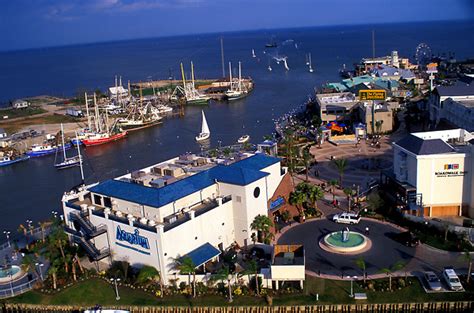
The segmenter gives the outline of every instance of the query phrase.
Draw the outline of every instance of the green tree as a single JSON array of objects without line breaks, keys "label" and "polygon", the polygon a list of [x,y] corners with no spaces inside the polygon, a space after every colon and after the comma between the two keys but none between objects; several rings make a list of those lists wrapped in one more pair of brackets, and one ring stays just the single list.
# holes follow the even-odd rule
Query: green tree
[{"label": "green tree", "polygon": [[343,190],[347,197],[348,203],[348,211],[352,210],[351,209],[351,204],[354,196],[356,192],[351,188],[344,188],[344,190]]},{"label": "green tree", "polygon": [[320,212],[319,208],[317,204],[317,201],[321,200],[324,196],[324,193],[320,186],[313,185],[309,185],[308,191],[307,194],[307,199],[311,202],[312,206],[316,209],[317,212]]},{"label": "green tree", "polygon": [[338,184],[337,180],[333,179],[332,179],[328,181],[328,186],[329,184],[330,188],[333,198],[333,203],[335,200],[335,191]]},{"label": "green tree", "polygon": [[163,293],[163,289],[161,276],[158,270],[155,267],[146,265],[141,268],[137,277],[137,282],[142,284],[157,283],[159,284],[160,288],[160,297],[162,297]]},{"label": "green tree", "polygon": [[211,278],[213,280],[219,280],[223,282],[223,283],[227,282],[228,292],[228,299],[229,303],[233,303],[232,291],[231,278],[231,274],[228,266],[223,266],[217,273],[212,275]]},{"label": "green tree", "polygon": [[472,256],[469,250],[465,250],[463,253],[463,257],[464,259],[468,264],[467,279],[467,283],[471,282],[470,281],[470,279],[472,268]]},{"label": "green tree", "polygon": [[345,158],[341,158],[339,159],[335,159],[333,160],[333,164],[334,164],[339,173],[339,184],[341,187],[342,189],[343,183],[343,176],[348,164],[347,160]]},{"label": "green tree", "polygon": [[[256,284],[255,289],[256,295],[259,295],[258,273],[258,266],[255,260],[251,260],[246,263],[246,268],[244,272],[242,273],[245,275],[254,275],[255,282]],[[249,285],[250,283],[250,278],[249,280]]]},{"label": "green tree", "polygon": [[363,274],[363,278],[365,284],[366,281],[366,263],[365,261],[361,256],[354,261],[357,267],[358,267],[362,270]]},{"label": "green tree", "polygon": [[283,210],[285,211],[281,212],[281,217],[282,219],[285,223],[289,221],[291,217],[291,215],[289,211],[287,210]]},{"label": "green tree", "polygon": [[398,261],[390,267],[381,269],[381,272],[387,274],[387,275],[389,278],[389,289],[391,292],[392,288],[392,274],[397,271],[401,270],[406,264],[402,261]]},{"label": "green tree", "polygon": [[267,239],[271,239],[271,236],[270,229],[273,225],[273,224],[271,220],[268,216],[262,215],[257,215],[252,222],[250,226],[252,230],[258,231],[257,232],[258,236],[258,241],[261,242],[265,242],[269,240]]},{"label": "green tree", "polygon": [[196,271],[195,270],[196,266],[192,260],[189,256],[184,256],[186,257],[179,258],[175,260],[175,266],[180,272],[182,274],[188,275],[188,285],[191,285],[191,275],[193,275],[192,287],[193,297],[196,297],[195,275]]},{"label": "green tree", "polygon": [[370,209],[374,211],[380,210],[384,205],[384,201],[383,200],[378,193],[371,193],[367,198],[367,204],[369,208]]},{"label": "green tree", "polygon": [[[302,192],[301,188],[296,188],[294,191],[290,192],[289,199],[289,203],[292,205],[296,206],[299,212],[302,212],[303,210],[303,205],[306,201],[306,194],[303,192]],[[302,184],[298,185],[299,186]]]},{"label": "green tree", "polygon": [[305,147],[305,148],[301,150],[301,156],[300,156],[302,163],[303,164],[305,168],[305,172],[306,176],[305,181],[308,182],[309,180],[309,170],[311,162],[313,159],[313,157],[309,150],[309,147]]}]

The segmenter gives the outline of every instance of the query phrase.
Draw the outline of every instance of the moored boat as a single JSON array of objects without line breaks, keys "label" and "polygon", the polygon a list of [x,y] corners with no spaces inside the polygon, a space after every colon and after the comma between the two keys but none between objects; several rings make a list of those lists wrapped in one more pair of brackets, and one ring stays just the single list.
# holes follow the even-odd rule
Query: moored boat
[{"label": "moored boat", "polygon": [[127,131],[120,131],[122,132],[114,133],[115,134],[105,132],[103,133],[96,133],[92,135],[87,138],[82,140],[82,143],[86,146],[92,146],[104,144],[124,138],[127,134]]},{"label": "moored boat", "polygon": [[154,126],[159,124],[163,122],[161,117],[157,117],[157,118],[150,120],[146,120],[140,119],[136,120],[130,119],[119,119],[117,123],[120,128],[127,131],[132,131],[139,130],[145,128]]},{"label": "moored boat", "polygon": [[[71,157],[67,157],[64,140],[64,131],[63,124],[61,124],[61,134],[62,140],[63,154],[63,158],[62,162],[58,163],[57,164],[55,159],[55,161],[54,167],[58,169],[62,169],[69,168],[74,166],[78,166],[80,162],[80,156],[78,155]],[[77,145],[77,149],[80,150],[79,145]],[[57,158],[57,153],[56,156]]]},{"label": "moored boat", "polygon": [[12,165],[12,164],[28,160],[31,157],[27,155],[23,155],[25,156],[14,157],[6,156],[2,156],[4,157],[0,158],[0,167],[5,166]]},{"label": "moored boat", "polygon": [[[62,150],[63,146],[61,145],[55,145],[48,143],[44,143],[42,144],[35,144],[25,153],[30,157],[39,157],[48,155],[56,153],[58,150]],[[66,150],[70,149],[72,145],[69,143],[64,144],[64,149]]]},{"label": "moored boat", "polygon": [[244,135],[240,137],[237,141],[237,142],[241,144],[247,142],[250,138],[250,136],[248,135]]}]

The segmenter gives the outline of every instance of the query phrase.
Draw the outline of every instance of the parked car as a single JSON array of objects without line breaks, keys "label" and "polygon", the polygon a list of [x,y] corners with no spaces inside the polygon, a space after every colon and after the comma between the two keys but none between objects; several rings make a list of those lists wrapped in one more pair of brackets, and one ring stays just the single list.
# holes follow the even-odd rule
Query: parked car
[{"label": "parked car", "polygon": [[393,239],[403,244],[408,247],[416,247],[420,242],[420,241],[416,235],[409,231],[405,232],[403,232],[401,233],[395,234]]},{"label": "parked car", "polygon": [[339,214],[335,214],[333,217],[333,221],[337,223],[353,224],[357,224],[359,223],[361,218],[360,217],[358,214],[352,213],[343,213]]},{"label": "parked car", "polygon": [[438,291],[442,289],[440,280],[437,275],[434,272],[430,271],[426,271],[428,272],[424,272],[424,278],[430,290]]},{"label": "parked car", "polygon": [[463,286],[462,285],[459,278],[453,268],[445,268],[442,274],[444,279],[451,290],[458,291],[463,290]]}]

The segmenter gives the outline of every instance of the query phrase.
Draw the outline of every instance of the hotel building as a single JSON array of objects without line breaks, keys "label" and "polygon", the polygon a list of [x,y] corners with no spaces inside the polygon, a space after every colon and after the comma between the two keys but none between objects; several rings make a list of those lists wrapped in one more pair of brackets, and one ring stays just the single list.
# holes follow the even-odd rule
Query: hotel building
[{"label": "hotel building", "polygon": [[[82,246],[95,261],[123,260],[128,262],[133,266],[150,265],[158,269],[165,284],[176,272],[172,265],[176,259],[188,255],[196,266],[204,268],[206,263],[217,258],[219,254],[232,245],[246,246],[252,243],[251,239],[253,231],[250,226],[256,216],[268,214],[272,199],[281,199],[276,193],[287,174],[286,169],[281,167],[280,160],[262,153],[255,154],[242,154],[231,160],[208,158],[187,154],[143,169],[126,175],[88,186],[79,191],[66,193],[63,197],[63,207],[67,232],[74,241]],[[286,277],[304,281],[304,261],[302,270],[298,271],[298,277]],[[303,262],[295,257],[299,264]]]}]

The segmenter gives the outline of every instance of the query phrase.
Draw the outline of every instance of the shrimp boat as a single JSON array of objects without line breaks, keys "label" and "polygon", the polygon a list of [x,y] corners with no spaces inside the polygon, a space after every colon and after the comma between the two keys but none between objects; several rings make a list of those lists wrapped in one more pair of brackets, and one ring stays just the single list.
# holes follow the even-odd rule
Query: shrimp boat
[{"label": "shrimp boat", "polygon": [[202,112],[202,124],[201,131],[198,136],[195,137],[196,141],[203,141],[209,138],[210,138],[210,132],[205,115],[203,111]]},{"label": "shrimp boat", "polygon": [[250,136],[248,135],[244,135],[242,136],[236,141],[240,144],[247,142],[250,138]]},{"label": "shrimp boat", "polygon": [[49,143],[45,143],[41,144],[33,144],[29,151],[26,152],[26,155],[30,157],[39,157],[48,155],[53,154],[62,149],[63,150],[67,150],[71,148],[73,146],[69,143],[67,143],[61,146],[62,145],[56,145]]},{"label": "shrimp boat", "polygon": [[[105,122],[101,122],[101,120],[99,117],[99,113],[95,94],[94,93],[95,119],[95,131],[88,133],[87,137],[82,140],[82,143],[86,146],[94,146],[109,143],[123,138],[127,136],[127,131],[123,131],[121,128],[116,126],[116,122],[109,130],[108,121],[108,114],[106,109],[105,112]],[[104,128],[103,123],[105,126]]]},{"label": "shrimp boat", "polygon": [[4,156],[1,158],[0,159],[0,167],[5,166],[7,166],[16,163],[28,160],[31,157],[27,155],[23,156],[15,157],[8,156]]},{"label": "shrimp boat", "polygon": [[[54,163],[55,168],[60,169],[70,168],[71,167],[78,166],[80,162],[80,154],[77,155],[72,157],[67,157],[64,141],[64,133],[63,124],[61,124],[62,145],[63,147],[63,161],[59,163]],[[80,150],[79,145],[77,145],[77,149]]]}]

